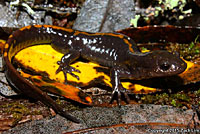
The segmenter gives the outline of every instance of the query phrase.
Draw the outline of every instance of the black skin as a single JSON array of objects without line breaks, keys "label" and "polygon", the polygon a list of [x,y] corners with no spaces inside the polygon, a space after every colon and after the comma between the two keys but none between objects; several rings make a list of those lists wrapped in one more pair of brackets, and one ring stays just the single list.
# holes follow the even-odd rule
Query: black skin
[{"label": "black skin", "polygon": [[[72,30],[73,31],[67,31],[62,29],[58,27],[45,26],[37,27],[32,26],[32,27],[28,29],[24,29],[22,33],[18,32],[17,34],[24,34],[23,39],[18,35],[17,42],[32,41],[32,44],[28,43],[23,44],[22,49],[28,46],[34,45],[42,43],[51,43],[52,47],[58,51],[63,53],[64,55],[60,61],[58,61],[59,67],[55,73],[63,72],[65,77],[65,82],[67,85],[67,73],[71,74],[75,78],[79,79],[79,77],[72,72],[81,72],[75,68],[70,66],[70,64],[80,57],[84,58],[88,60],[110,68],[110,72],[111,82],[113,90],[111,100],[110,102],[112,102],[114,98],[115,94],[117,94],[117,100],[119,105],[122,93],[125,97],[127,102],[130,100],[127,94],[129,92],[122,85],[120,81],[122,79],[137,79],[135,80],[146,79],[156,77],[162,77],[174,75],[181,73],[187,68],[186,64],[177,54],[173,54],[166,51],[156,51],[144,53],[141,53],[132,39],[124,35],[116,33],[89,33]],[[15,43],[13,47],[15,49]],[[18,51],[18,50],[12,49]]]}]

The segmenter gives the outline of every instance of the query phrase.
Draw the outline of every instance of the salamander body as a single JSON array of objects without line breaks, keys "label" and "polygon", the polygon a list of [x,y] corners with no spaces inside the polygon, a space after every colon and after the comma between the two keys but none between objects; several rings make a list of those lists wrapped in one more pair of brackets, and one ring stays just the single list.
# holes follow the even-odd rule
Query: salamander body
[{"label": "salamander body", "polygon": [[[70,66],[71,63],[80,57],[99,64],[110,68],[110,74],[113,91],[111,100],[113,100],[114,94],[118,94],[118,101],[122,100],[121,99],[121,94],[124,94],[125,98],[129,100],[126,89],[121,85],[120,79],[146,79],[154,77],[158,77],[169,76],[178,74],[182,72],[186,69],[186,64],[178,55],[170,53],[166,51],[156,51],[144,53],[141,53],[132,39],[122,34],[114,33],[91,33],[85,32],[53,26],[47,25],[37,25],[33,26],[28,26],[20,29],[12,34],[9,38],[5,46],[4,53],[4,60],[6,65],[12,62],[12,60],[16,53],[25,48],[34,45],[40,44],[45,44],[49,43],[56,50],[64,54],[60,61],[58,61],[59,67],[55,73],[63,72],[65,77],[65,81],[67,84],[67,72],[78,79],[80,78],[72,72],[81,72],[78,70]],[[13,79],[9,77],[12,74],[6,73],[8,80],[15,86],[17,86],[13,83]]]}]

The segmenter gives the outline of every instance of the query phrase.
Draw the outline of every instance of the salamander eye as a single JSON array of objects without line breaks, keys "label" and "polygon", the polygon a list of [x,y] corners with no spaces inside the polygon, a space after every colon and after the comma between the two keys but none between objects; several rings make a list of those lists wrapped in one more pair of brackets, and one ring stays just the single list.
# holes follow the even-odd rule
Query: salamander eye
[{"label": "salamander eye", "polygon": [[171,66],[168,62],[165,62],[160,65],[160,69],[163,71],[165,71],[169,70]]}]

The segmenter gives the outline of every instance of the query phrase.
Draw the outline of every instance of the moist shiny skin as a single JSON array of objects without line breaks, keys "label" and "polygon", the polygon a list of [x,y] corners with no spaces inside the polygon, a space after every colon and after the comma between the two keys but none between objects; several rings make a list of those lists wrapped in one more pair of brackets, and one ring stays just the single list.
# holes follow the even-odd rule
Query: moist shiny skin
[{"label": "moist shiny skin", "polygon": [[54,26],[46,25],[37,25],[33,26],[29,26],[21,29],[13,33],[8,40],[8,46],[4,50],[8,55],[9,60],[11,61],[14,55],[22,49],[33,45],[50,43],[49,44],[56,50],[64,54],[64,55],[60,61],[58,61],[59,67],[55,73],[63,72],[65,76],[65,81],[67,84],[67,72],[78,79],[80,78],[72,72],[81,72],[69,65],[78,58],[81,57],[91,61],[102,65],[110,68],[110,72],[111,82],[113,90],[112,97],[111,101],[116,92],[118,96],[118,100],[119,102],[122,94],[124,94],[125,98],[129,100],[126,91],[121,84],[120,79],[146,79],[154,77],[158,77],[169,76],[178,74],[182,72],[186,69],[186,64],[178,55],[170,53],[166,51],[156,51],[145,53],[141,53],[132,39],[124,35],[116,33],[90,33],[73,30]]}]

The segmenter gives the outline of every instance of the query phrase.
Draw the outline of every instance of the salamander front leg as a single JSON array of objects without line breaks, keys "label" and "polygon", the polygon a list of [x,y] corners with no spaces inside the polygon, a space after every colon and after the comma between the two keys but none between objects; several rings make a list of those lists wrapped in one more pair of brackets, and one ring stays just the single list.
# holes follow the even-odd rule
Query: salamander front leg
[{"label": "salamander front leg", "polygon": [[76,72],[80,73],[80,70],[77,69],[71,66],[70,67],[70,63],[71,63],[77,59],[80,55],[80,53],[78,52],[68,52],[70,53],[66,53],[61,59],[62,60],[57,62],[59,66],[60,67],[56,70],[56,74],[60,72],[61,70],[64,74],[65,80],[65,84],[67,84],[67,73],[68,73],[74,77],[79,80],[79,77],[72,72]]},{"label": "salamander front leg", "polygon": [[124,72],[126,75],[127,71],[123,71],[122,72],[121,67],[116,67],[118,68],[113,68],[111,71],[111,82],[113,90],[110,102],[111,103],[113,102],[115,94],[117,94],[117,101],[118,105],[120,105],[121,99],[121,95],[123,94],[126,100],[125,100],[128,104],[130,101],[130,97],[129,99],[128,93],[130,93],[130,91],[129,91],[123,87],[120,81],[121,74],[123,75]]}]

